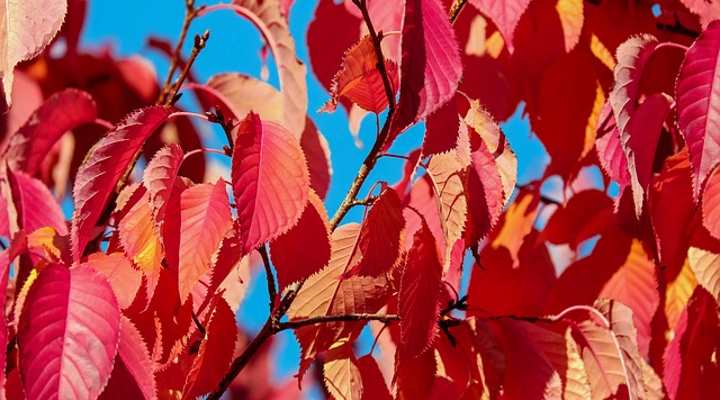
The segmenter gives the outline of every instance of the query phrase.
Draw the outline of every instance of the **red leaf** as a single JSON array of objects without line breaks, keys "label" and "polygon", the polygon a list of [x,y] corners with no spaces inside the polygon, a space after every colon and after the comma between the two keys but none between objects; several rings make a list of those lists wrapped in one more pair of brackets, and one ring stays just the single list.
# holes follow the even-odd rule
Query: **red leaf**
[{"label": "red leaf", "polygon": [[28,60],[39,54],[51,41],[60,29],[67,11],[67,1],[51,2],[40,0],[30,0],[26,1],[7,3],[1,12],[0,18],[3,22],[3,35],[0,46],[3,50],[3,60],[0,66],[0,73],[3,89],[0,99],[0,112],[4,113],[10,105],[11,91],[13,80],[13,71],[16,65],[22,61]]},{"label": "red leaf", "polygon": [[78,260],[81,256],[87,243],[91,238],[94,227],[104,210],[105,205],[113,191],[117,182],[121,178],[147,138],[165,121],[171,110],[167,108],[157,106],[140,110],[130,114],[127,118],[92,147],[77,173],[74,188],[74,212],[71,233],[74,260]]},{"label": "red leaf", "polygon": [[209,268],[212,256],[220,244],[227,231],[231,228],[231,218],[224,180],[220,179],[214,184],[200,184],[183,191],[180,197],[181,212],[180,217],[179,289],[181,302],[184,302],[198,279],[206,273]]},{"label": "red leaf", "polygon": [[[552,331],[522,321],[500,320],[497,324],[500,329],[506,361],[504,389],[503,396],[509,399],[561,399],[563,393],[562,389],[561,374],[565,374],[568,366],[564,365],[562,370],[557,370],[544,351],[561,345],[564,352],[566,343],[564,337]],[[589,389],[585,395],[589,395]]]},{"label": "red leaf", "polygon": [[711,356],[717,347],[716,339],[718,335],[718,319],[716,309],[716,303],[708,292],[701,288],[697,288],[690,299],[686,308],[679,318],[672,340],[665,349],[664,358],[664,382],[670,399],[703,398],[711,393],[703,388],[708,386],[713,361]]},{"label": "red leaf", "polygon": [[[342,64],[335,75],[331,89],[331,99],[322,107],[321,111],[330,112],[334,111],[340,97],[345,97],[365,110],[378,113],[387,107],[388,101],[382,77],[377,67],[378,62],[372,41],[369,36],[365,36],[348,49],[344,56]],[[384,61],[390,84],[394,94],[398,85],[398,74],[397,65],[392,61],[386,59]]]},{"label": "red leaf", "polygon": [[426,124],[426,131],[423,143],[422,152],[423,156],[438,154],[448,151],[456,147],[458,140],[458,134],[460,129],[457,94],[445,104],[427,117]]},{"label": "red leaf", "polygon": [[[338,4],[333,0],[322,0],[318,2],[313,19],[308,26],[307,37],[308,50],[311,67],[316,77],[325,89],[330,91],[333,84],[333,80],[338,68],[342,63],[346,50],[358,40],[360,30],[361,16],[355,16],[351,14],[345,4]],[[349,109],[348,103],[342,103]],[[332,35],[333,40],[326,39]],[[337,29],[340,25],[344,29]],[[354,10],[358,9],[353,6]]]},{"label": "red leaf", "polygon": [[438,0],[406,0],[402,33],[402,50],[400,96],[398,107],[393,116],[390,131],[391,135],[384,145],[387,149],[392,143],[395,136],[408,126],[428,116],[450,100],[458,86],[462,71],[462,66],[459,54],[458,44],[442,3]]},{"label": "red leaf", "polygon": [[717,74],[716,66],[720,57],[720,22],[715,21],[709,24],[707,28],[687,51],[677,79],[676,94],[678,118],[678,125],[684,137],[690,152],[690,158],[693,168],[693,188],[694,198],[697,199],[704,182],[720,157],[720,116],[717,111],[720,97],[715,89],[720,83],[720,78]]},{"label": "red leaf", "polygon": [[309,178],[305,158],[299,144],[289,131],[276,123],[261,121],[256,114],[250,113],[240,125],[234,149],[232,164],[233,191],[238,211],[238,219],[240,239],[245,253],[285,232],[297,223],[307,203],[309,184]]},{"label": "red leaf", "polygon": [[419,355],[429,348],[435,338],[437,330],[437,321],[439,317],[439,302],[440,288],[443,268],[440,262],[434,237],[424,222],[421,227],[415,234],[413,244],[407,257],[407,261],[401,278],[399,294],[399,308],[401,335],[401,340],[399,350],[404,358],[411,358]]},{"label": "red leaf", "polygon": [[[654,178],[652,187],[649,192],[648,207],[655,238],[659,259],[663,265],[669,267],[668,276],[679,270],[683,264],[686,258],[690,234],[689,229],[696,211],[693,205],[692,182],[692,175],[687,148],[667,159],[659,173]],[[711,193],[709,185],[706,192]]]},{"label": "red leaf", "polygon": [[663,125],[672,105],[673,99],[663,93],[649,95],[643,103],[639,105],[631,117],[626,129],[628,136],[625,143],[625,149],[631,181],[630,180],[637,216],[641,214],[644,194],[650,183],[655,156]]},{"label": "red leaf", "polygon": [[157,398],[157,391],[155,379],[153,372],[153,363],[148,352],[147,346],[140,333],[130,320],[123,316],[120,321],[120,336],[117,357],[111,378],[101,397],[104,400],[117,399],[140,398],[147,400],[153,400]]},{"label": "red leaf", "polygon": [[86,92],[74,89],[67,89],[48,98],[9,139],[5,152],[8,163],[12,169],[21,169],[32,176],[36,174],[41,164],[55,144],[65,133],[80,126],[94,121],[97,115],[96,105],[91,96]]},{"label": "red leaf", "polygon": [[319,132],[313,121],[309,119],[306,123],[305,129],[300,139],[300,144],[307,161],[310,178],[310,186],[322,200],[327,196],[333,171],[332,168],[329,145],[326,139],[321,132]]},{"label": "red leaf", "polygon": [[470,3],[480,10],[484,14],[491,18],[501,32],[511,53],[513,49],[513,35],[516,27],[521,17],[529,5],[530,0],[470,0]]},{"label": "red leaf", "polygon": [[579,244],[597,234],[604,232],[607,225],[611,222],[614,209],[612,200],[604,192],[592,189],[583,191],[576,194],[563,206],[553,213],[541,235],[542,238],[554,244],[568,243],[572,249],[576,249]]},{"label": "red leaf", "polygon": [[386,187],[374,202],[363,222],[359,238],[359,248],[362,258],[347,274],[376,277],[389,271],[398,263],[400,255],[400,244],[401,236],[405,223],[402,213],[402,207],[398,196],[394,189]]},{"label": "red leaf", "polygon": [[210,392],[217,388],[219,382],[225,375],[232,359],[234,353],[228,350],[234,349],[237,338],[237,328],[234,314],[223,298],[217,295],[213,303],[213,307],[206,326],[206,332],[204,336],[197,355],[194,360],[186,378],[183,390],[183,399],[192,399]]},{"label": "red leaf", "polygon": [[101,275],[86,267],[68,268],[61,265],[50,265],[44,269],[30,288],[20,318],[18,330],[18,340],[20,351],[20,367],[24,390],[28,399],[51,398],[97,398],[110,377],[119,340],[120,309],[111,287]]},{"label": "red leaf", "polygon": [[324,206],[319,198],[315,193],[311,192],[309,198],[309,203],[296,225],[287,232],[278,237],[271,242],[271,255],[273,264],[276,268],[278,279],[278,287],[281,292],[288,284],[302,280],[317,272],[328,264],[331,252],[329,235],[328,218]]},{"label": "red leaf", "polygon": [[354,362],[360,373],[362,379],[363,399],[368,400],[388,400],[392,399],[386,383],[375,359],[372,355],[369,354],[359,358]]},{"label": "red leaf", "polygon": [[[17,227],[28,232],[32,232],[40,228],[48,226],[52,227],[60,235],[66,235],[68,231],[63,213],[54,197],[43,183],[36,179],[31,177],[20,171],[15,171],[8,169],[7,174],[11,189],[14,209],[17,215]],[[11,227],[15,221],[11,221]],[[10,218],[14,218],[11,214]]]}]

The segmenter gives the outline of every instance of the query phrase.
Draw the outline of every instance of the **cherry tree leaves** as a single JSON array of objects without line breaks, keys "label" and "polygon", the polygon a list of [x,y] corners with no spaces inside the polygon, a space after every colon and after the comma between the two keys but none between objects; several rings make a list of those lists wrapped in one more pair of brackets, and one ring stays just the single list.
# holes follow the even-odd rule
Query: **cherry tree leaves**
[{"label": "cherry tree leaves", "polygon": [[262,243],[273,239],[295,225],[300,218],[308,200],[309,176],[305,159],[299,144],[290,132],[276,123],[263,121],[253,112],[240,124],[234,148],[232,167],[233,192],[238,212],[238,221],[243,252],[247,253]]},{"label": "cherry tree leaves", "polygon": [[402,38],[400,97],[398,108],[393,116],[390,139],[385,145],[389,147],[395,135],[411,124],[427,116],[440,107],[452,97],[456,90],[462,73],[462,67],[455,35],[440,0],[406,0]]},{"label": "cherry tree leaves", "polygon": [[51,265],[44,270],[33,284],[26,298],[18,329],[18,338],[20,349],[20,366],[24,390],[29,399],[46,398],[54,394],[60,397],[93,399],[98,396],[109,379],[119,339],[120,312],[116,298],[110,286],[101,275],[86,267],[67,268],[60,265]]},{"label": "cherry tree leaves", "polygon": [[516,27],[521,17],[529,5],[531,0],[470,0],[470,3],[492,19],[498,27],[511,51],[513,47],[513,35]]},{"label": "cherry tree leaves", "polygon": [[407,263],[400,282],[399,301],[398,307],[401,318],[401,338],[400,349],[402,357],[412,358],[420,354],[430,346],[437,331],[437,320],[439,316],[439,303],[440,287],[443,268],[437,250],[434,238],[427,225],[423,222],[421,227],[415,234],[412,247],[408,255]]},{"label": "cherry tree leaves", "polygon": [[[331,89],[332,97],[322,110],[327,111],[334,111],[340,97],[345,97],[362,108],[375,113],[379,113],[389,105],[382,77],[377,67],[378,62],[372,41],[369,36],[365,36],[346,52],[342,65],[334,77]],[[394,94],[398,84],[397,80],[398,72],[397,66],[393,61],[385,59],[384,63]]]},{"label": "cherry tree leaves", "polygon": [[75,209],[72,221],[71,235],[73,242],[72,254],[75,261],[80,258],[88,241],[92,238],[95,224],[103,212],[105,205],[113,191],[118,180],[124,175],[145,141],[166,119],[171,109],[160,107],[151,107],[132,113],[112,131],[95,144],[88,154],[85,161],[78,171],[73,191],[75,203]]},{"label": "cherry tree leaves", "polygon": [[97,114],[96,105],[89,93],[74,89],[67,89],[55,94],[46,100],[10,138],[5,151],[8,162],[11,167],[22,169],[31,175],[35,174],[46,156],[56,142],[68,131],[95,120]]},{"label": "cherry tree leaves", "polygon": [[67,2],[63,0],[59,1],[47,0],[29,0],[25,1],[7,1],[0,10],[0,58],[2,62],[0,66],[0,77],[2,78],[3,94],[0,104],[0,113],[5,111],[10,102],[14,68],[19,62],[33,58],[45,48],[59,31],[64,19],[67,9]]},{"label": "cherry tree leaves", "polygon": [[690,158],[693,168],[693,192],[696,200],[704,182],[720,156],[720,88],[720,75],[718,71],[717,64],[720,57],[720,22],[713,22],[708,27],[688,50],[678,76],[676,89],[677,93],[678,124],[684,136],[690,151]]}]

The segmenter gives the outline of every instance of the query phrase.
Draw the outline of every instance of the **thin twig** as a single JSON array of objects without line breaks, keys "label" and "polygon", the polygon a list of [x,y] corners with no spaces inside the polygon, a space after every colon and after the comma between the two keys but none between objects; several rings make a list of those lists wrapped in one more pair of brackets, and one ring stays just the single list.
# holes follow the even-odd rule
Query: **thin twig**
[{"label": "thin twig", "polygon": [[279,322],[277,330],[280,331],[290,329],[295,329],[310,325],[323,323],[338,322],[361,321],[369,321],[374,320],[386,323],[399,320],[401,318],[397,315],[389,314],[350,313],[352,314],[334,315],[328,315],[284,322]]},{"label": "thin twig", "polygon": [[183,23],[178,41],[172,54],[170,67],[164,82],[158,99],[156,103],[159,104],[165,104],[167,100],[168,94],[172,87],[171,85],[172,79],[179,65],[181,51],[184,44],[191,24],[198,13],[194,6],[194,0],[185,0],[186,10]]},{"label": "thin twig", "polygon": [[192,66],[200,53],[205,46],[210,36],[210,32],[207,30],[201,35],[195,35],[193,49],[189,58],[182,71],[170,89],[165,96],[163,104],[167,106],[172,104],[175,102],[177,93],[185,80]]},{"label": "thin twig", "polygon": [[275,303],[277,295],[277,291],[275,282],[268,254],[266,244],[256,248],[262,259],[266,275],[268,295],[269,295],[269,302],[271,316],[275,308]]},{"label": "thin twig", "polygon": [[388,113],[384,124],[373,146],[360,167],[357,175],[335,214],[330,222],[330,229],[334,231],[350,209],[367,177],[375,165],[390,128],[390,124],[395,111],[395,97],[385,65],[381,47],[381,39],[375,31],[367,9],[365,0],[352,0],[361,11],[369,32],[375,51],[378,62],[377,67],[380,74],[383,79],[383,83],[388,101]]},{"label": "thin twig", "polygon": [[466,4],[468,0],[455,0],[451,6],[449,11],[448,13],[451,24],[455,22],[459,15],[462,10]]}]

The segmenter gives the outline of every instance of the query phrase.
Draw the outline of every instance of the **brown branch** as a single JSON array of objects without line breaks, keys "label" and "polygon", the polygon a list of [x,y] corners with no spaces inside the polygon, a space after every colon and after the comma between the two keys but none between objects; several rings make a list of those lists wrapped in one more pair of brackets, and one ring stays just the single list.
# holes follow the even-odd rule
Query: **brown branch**
[{"label": "brown branch", "polygon": [[453,24],[456,20],[463,9],[467,2],[467,0],[455,0],[451,6],[449,11],[448,13],[451,24]]},{"label": "brown branch", "polygon": [[269,303],[270,313],[272,314],[274,310],[275,306],[275,302],[277,295],[277,291],[273,274],[270,262],[267,251],[266,244],[256,248],[262,259],[266,275],[267,287],[269,298]]},{"label": "brown branch", "polygon": [[279,323],[277,330],[280,331],[290,329],[295,329],[310,325],[323,323],[338,322],[363,321],[369,321],[374,320],[387,323],[401,319],[398,315],[388,314],[350,313],[352,314],[334,315],[327,315]]},{"label": "brown branch", "polygon": [[352,0],[361,11],[369,32],[375,51],[378,62],[377,67],[380,74],[383,79],[383,83],[388,101],[388,113],[384,124],[372,148],[366,157],[359,169],[356,177],[330,223],[330,228],[334,231],[352,206],[355,201],[358,194],[368,175],[375,165],[382,147],[385,141],[389,131],[391,121],[395,111],[395,97],[385,65],[381,47],[381,42],[382,38],[377,35],[373,26],[367,9],[365,0]]},{"label": "brown branch", "polygon": [[186,10],[183,23],[178,41],[172,53],[170,68],[169,69],[158,98],[156,104],[165,104],[167,100],[168,94],[172,87],[171,82],[180,62],[180,55],[188,33],[191,23],[198,14],[198,10],[194,6],[195,0],[185,0]]},{"label": "brown branch", "polygon": [[188,75],[191,68],[200,53],[205,46],[210,36],[210,32],[207,30],[201,35],[195,35],[193,49],[189,58],[183,69],[170,90],[166,93],[163,105],[170,105],[175,102],[177,93]]},{"label": "brown branch", "polygon": [[[377,67],[383,80],[383,84],[388,100],[388,113],[383,126],[372,148],[367,155],[347,193],[330,222],[330,230],[334,231],[352,206],[356,204],[356,196],[376,163],[389,131],[391,122],[396,108],[395,95],[385,65],[381,47],[382,34],[378,35],[373,26],[366,5],[366,0],[352,0],[360,9],[367,26],[375,51],[378,60]],[[233,362],[229,370],[217,388],[208,398],[210,400],[219,399],[230,384],[241,371],[266,340],[281,330],[288,329],[301,321],[279,322],[279,319],[283,316],[294,300],[305,281],[301,281],[293,288],[289,289],[286,295],[282,298],[278,307],[272,311],[261,331],[253,339],[238,357]],[[307,324],[311,323],[331,322],[332,318],[349,317],[347,316],[330,316],[323,320],[307,319]],[[386,315],[382,317],[388,320],[390,316]],[[376,320],[381,317],[376,315]]]}]

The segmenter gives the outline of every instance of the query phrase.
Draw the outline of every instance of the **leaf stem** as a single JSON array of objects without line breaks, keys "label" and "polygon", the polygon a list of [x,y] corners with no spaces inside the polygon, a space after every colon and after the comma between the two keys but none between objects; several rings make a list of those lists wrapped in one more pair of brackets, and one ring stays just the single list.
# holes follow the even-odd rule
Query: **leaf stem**
[{"label": "leaf stem", "polygon": [[260,255],[262,259],[266,275],[267,287],[269,298],[269,302],[270,314],[272,315],[274,311],[277,294],[277,290],[271,266],[268,254],[266,245],[263,245],[259,247],[258,246],[257,251]]},{"label": "leaf stem", "polygon": [[389,314],[350,313],[352,314],[334,315],[328,315],[313,317],[285,322],[281,322],[278,324],[277,331],[281,331],[289,329],[295,329],[314,324],[337,322],[362,321],[369,321],[373,320],[388,323],[393,321],[397,321],[401,318],[397,315]]}]

